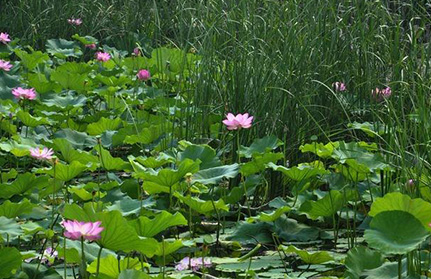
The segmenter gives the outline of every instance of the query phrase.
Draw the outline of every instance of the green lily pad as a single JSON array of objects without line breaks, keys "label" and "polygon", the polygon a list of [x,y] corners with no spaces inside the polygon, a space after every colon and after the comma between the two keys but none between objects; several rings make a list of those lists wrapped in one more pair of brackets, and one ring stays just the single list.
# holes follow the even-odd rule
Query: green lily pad
[{"label": "green lily pad", "polygon": [[431,222],[431,215],[428,213],[431,212],[431,204],[419,198],[411,199],[408,195],[397,192],[392,193],[388,193],[384,197],[378,198],[372,203],[370,213],[369,211],[369,216],[373,217],[382,212],[398,210],[407,212],[411,214],[421,222],[425,228],[431,231],[431,227],[429,225]]},{"label": "green lily pad", "polygon": [[346,271],[344,275],[346,279],[360,279],[363,271],[380,267],[384,262],[385,260],[381,253],[377,251],[374,251],[366,247],[362,246],[358,246],[351,249],[348,253],[345,261]]},{"label": "green lily pad", "polygon": [[383,211],[373,217],[372,221],[370,223],[370,228],[365,231],[364,237],[370,246],[377,249],[386,254],[404,254],[413,250],[429,236],[429,232],[424,228],[420,221],[411,214],[403,211]]},{"label": "green lily pad", "polygon": [[241,222],[237,224],[234,232],[229,236],[225,239],[232,241],[236,241],[244,243],[256,244],[256,242],[263,243],[273,243],[272,232],[273,228],[272,224],[266,222],[250,223],[245,222]]},{"label": "green lily pad", "polygon": [[159,171],[155,174],[147,171],[138,172],[136,173],[137,177],[144,179],[143,187],[145,191],[151,194],[160,193],[169,193],[172,187],[181,181],[187,173],[194,173],[198,171],[200,162],[196,162],[189,159],[184,159],[180,164],[177,170],[169,169],[166,168]]},{"label": "green lily pad", "polygon": [[29,149],[32,148],[36,147],[36,145],[34,141],[30,139],[25,139],[21,138],[20,142],[14,141],[16,140],[11,140],[0,143],[0,149],[9,152],[18,157],[28,156],[30,153]]},{"label": "green lily pad", "polygon": [[292,245],[288,246],[288,247],[281,245],[280,245],[279,249],[281,249],[288,253],[294,253],[298,255],[301,259],[304,262],[308,264],[321,264],[333,260],[333,257],[329,255],[330,254],[326,251],[308,252],[309,251],[299,249]]},{"label": "green lily pad", "polygon": [[139,157],[133,158],[129,157],[129,159],[135,160],[144,166],[148,168],[154,168],[152,169],[158,168],[168,163],[173,163],[175,159],[163,153],[162,153],[155,157]]},{"label": "green lily pad", "polygon": [[56,138],[64,138],[68,140],[72,145],[73,147],[83,149],[87,147],[93,147],[97,144],[97,140],[93,137],[92,137],[85,133],[76,131],[69,129],[64,129],[55,133],[54,136]]},{"label": "green lily pad", "polygon": [[261,212],[258,216],[248,218],[247,221],[248,222],[260,221],[267,222],[272,222],[276,220],[283,214],[286,212],[290,211],[290,207],[286,206],[283,206],[270,213]]},{"label": "green lily pad", "polygon": [[12,272],[12,271],[17,270],[20,266],[22,262],[22,258],[20,253],[16,248],[10,247],[5,247],[0,249],[0,278],[9,278]]},{"label": "green lily pad", "polygon": [[[399,267],[397,262],[385,262],[384,264],[379,267],[375,268],[376,269],[365,270],[363,274],[364,276],[360,278],[371,279],[376,279],[374,278],[383,279],[398,279],[399,277],[398,269]],[[410,279],[421,279],[424,277],[422,276],[412,275],[408,276],[407,266],[407,262],[406,259],[402,259],[401,270],[401,278]]]},{"label": "green lily pad", "polygon": [[57,57],[61,59],[64,59],[68,57],[79,57],[83,54],[80,47],[76,42],[70,41],[63,39],[49,39],[51,40],[47,40],[46,47],[48,53]]},{"label": "green lily pad", "polygon": [[348,127],[354,129],[361,130],[367,134],[369,136],[375,138],[373,137],[384,135],[382,134],[388,133],[389,130],[386,125],[376,122],[378,123],[363,122],[365,123],[359,123],[355,121],[355,122],[348,124]]},{"label": "green lily pad", "polygon": [[55,166],[55,173],[54,171],[54,167],[48,168],[49,169],[40,170],[41,173],[46,173],[54,177],[54,173],[56,179],[67,182],[74,178],[78,176],[87,169],[87,166],[82,164],[81,163],[77,161],[73,161],[72,163],[68,165],[61,163],[57,163]]},{"label": "green lily pad", "polygon": [[69,187],[68,190],[68,192],[74,195],[73,197],[75,201],[76,200],[89,201],[93,199],[94,199],[95,196],[101,199],[106,196],[106,193],[104,192],[98,191],[90,192],[85,189],[82,187]]},{"label": "green lily pad", "polygon": [[15,195],[19,195],[24,194],[28,191],[34,188],[37,188],[43,185],[48,183],[49,176],[39,176],[37,177],[33,174],[29,173],[25,173],[19,175],[12,183],[0,184],[0,198],[9,198]]},{"label": "green lily pad", "polygon": [[[108,278],[117,279],[120,274],[119,270],[136,269],[136,270],[142,268],[139,259],[135,258],[124,258],[118,261],[116,257],[112,255],[108,256],[100,259],[100,265],[99,274],[104,278]],[[94,274],[97,272],[97,261],[93,261],[88,267],[87,270],[89,273]]]},{"label": "green lily pad", "polygon": [[[131,198],[127,196],[115,202],[112,206],[108,206],[107,209],[110,210],[117,210],[121,212],[123,216],[136,215],[143,209],[153,207],[156,203],[156,201],[151,197],[148,198],[144,200],[131,199]],[[144,236],[146,235],[142,235],[140,236]]]},{"label": "green lily pad", "polygon": [[179,200],[185,204],[190,207],[195,211],[202,214],[208,214],[216,210],[217,209],[218,210],[229,211],[229,209],[222,199],[217,200],[213,202],[212,201],[208,201],[202,200],[201,199],[197,197],[185,196],[179,195],[177,192],[175,195]]},{"label": "green lily pad", "polygon": [[162,256],[171,254],[175,252],[184,246],[190,246],[194,244],[193,241],[184,241],[177,239],[175,240],[166,240],[163,242],[159,242],[156,250],[155,253],[156,256]]},{"label": "green lily pad", "polygon": [[345,202],[344,197],[342,193],[336,190],[330,190],[323,198],[316,201],[312,201],[308,200],[302,204],[299,210],[308,214],[312,219],[316,219],[323,216],[325,217],[329,217],[333,215],[342,208]]},{"label": "green lily pad", "polygon": [[138,235],[145,237],[152,237],[172,226],[187,225],[188,223],[184,216],[181,213],[177,212],[174,215],[166,211],[162,211],[161,213],[157,214],[154,218],[150,219],[148,217],[142,216],[137,219],[130,221],[129,224],[134,227]]},{"label": "green lily pad", "polygon": [[3,216],[0,216],[0,235],[3,239],[7,239],[8,238],[11,240],[15,239],[19,236],[23,234],[23,232],[19,225],[13,220],[7,218]]},{"label": "green lily pad", "polygon": [[116,130],[121,126],[122,122],[121,118],[110,119],[102,117],[96,122],[88,125],[87,128],[87,133],[92,136],[99,135],[100,135],[106,131]]},{"label": "green lily pad", "polygon": [[287,218],[286,216],[282,216],[274,222],[274,230],[277,235],[282,239],[286,241],[299,241],[303,242],[312,241],[318,239],[322,233],[319,228],[315,227],[310,227],[304,224],[299,223],[294,219]]},{"label": "green lily pad", "polygon": [[132,269],[125,269],[127,270],[122,270],[118,277],[118,279],[150,279],[151,277],[147,274],[141,271]]},{"label": "green lily pad", "polygon": [[129,163],[125,162],[121,158],[117,158],[112,156],[109,151],[101,147],[101,145],[96,145],[95,149],[99,154],[100,155],[101,167],[106,170],[110,171],[115,170],[124,170],[129,168]]},{"label": "green lily pad", "polygon": [[299,149],[304,153],[309,152],[311,152],[317,155],[322,158],[330,158],[332,155],[335,148],[339,146],[339,142],[331,142],[324,145],[323,143],[315,143],[317,142],[309,144],[301,145]]},{"label": "green lily pad", "polygon": [[25,213],[27,213],[31,212],[34,207],[36,207],[36,205],[31,203],[27,199],[23,199],[21,202],[17,203],[12,203],[11,201],[7,200],[0,205],[0,216],[3,216],[7,218],[14,218],[19,216]]},{"label": "green lily pad", "polygon": [[31,53],[27,53],[27,52],[21,49],[15,49],[14,51],[17,56],[21,59],[21,63],[27,68],[32,71],[37,65],[42,64],[48,61],[49,59],[49,55],[40,51],[35,51]]},{"label": "green lily pad", "polygon": [[47,118],[41,117],[35,117],[31,115],[27,112],[21,110],[17,113],[17,117],[22,121],[24,125],[31,127],[36,127],[42,125],[49,125],[50,123],[50,122]]},{"label": "green lily pad", "polygon": [[126,136],[124,140],[125,145],[126,144],[134,144],[139,143],[144,144],[148,144],[152,143],[165,133],[166,131],[170,129],[171,125],[172,124],[167,124],[163,125],[151,125],[150,127],[146,128],[142,128],[138,134],[130,135]]},{"label": "green lily pad", "polygon": [[[280,259],[278,255],[274,256],[268,256],[256,257],[251,260],[250,270],[256,270],[254,271],[263,270],[267,270],[273,268],[283,267],[283,264]],[[248,269],[249,265],[249,261],[243,261],[245,262],[228,263],[222,264],[218,264],[216,267],[217,270],[224,272],[242,272]]]},{"label": "green lily pad", "polygon": [[34,264],[29,264],[23,263],[22,266],[22,271],[18,276],[18,278],[23,278],[44,279],[62,279],[63,277],[53,269],[52,268],[48,268],[42,265]]},{"label": "green lily pad", "polygon": [[87,89],[91,88],[92,84],[86,72],[82,72],[86,69],[85,64],[79,64],[75,62],[69,62],[57,67],[51,74],[51,80],[59,83],[62,87],[64,89],[77,90],[75,91],[81,92]]},{"label": "green lily pad", "polygon": [[273,150],[282,145],[284,143],[275,136],[271,135],[272,136],[267,136],[263,138],[254,140],[252,144],[248,147],[241,146],[239,152],[239,153],[242,157],[251,158],[255,153],[260,154],[272,151]]},{"label": "green lily pad", "polygon": [[216,156],[216,154],[215,150],[210,147],[206,145],[195,145],[191,144],[182,152],[180,152],[178,156],[180,161],[184,160],[186,158],[196,161],[198,159],[201,161],[200,168],[202,170],[219,166],[221,165],[220,159]]},{"label": "green lily pad", "polygon": [[72,38],[79,41],[80,42],[85,45],[94,44],[92,43],[97,44],[98,42],[99,41],[95,38],[91,36],[79,36],[78,34],[74,34],[73,36],[72,34]]},{"label": "green lily pad", "polygon": [[81,107],[85,105],[87,101],[86,97],[81,95],[79,96],[74,96],[70,94],[63,96],[56,94],[48,94],[43,98],[42,103],[45,105],[49,107],[53,107],[52,106],[63,109],[70,109],[76,107]]},{"label": "green lily pad", "polygon": [[11,92],[12,88],[14,88],[20,86],[21,84],[19,80],[19,76],[16,76],[7,74],[3,71],[1,71],[0,74],[0,100],[7,100],[7,99],[11,100],[15,99]]},{"label": "green lily pad", "polygon": [[315,177],[318,175],[321,175],[329,173],[324,167],[323,163],[319,161],[316,161],[312,163],[305,163],[291,168],[287,168],[283,166],[276,165],[273,163],[269,163],[268,166],[273,168],[274,170],[282,172],[285,175],[291,179],[297,181],[301,181]]},{"label": "green lily pad", "polygon": [[[67,263],[80,263],[82,259],[81,258],[81,245],[80,241],[74,241],[66,238],[66,249],[64,249],[64,240],[62,237],[59,242],[58,252],[60,258],[64,258],[64,254],[66,253],[66,257]],[[84,242],[84,251],[87,262],[92,262],[97,260],[98,255],[100,248],[97,243],[92,243]],[[110,250],[106,249],[102,249],[101,257],[106,257],[110,255],[115,255],[115,253]]]},{"label": "green lily pad", "polygon": [[79,150],[73,147],[67,139],[63,138],[58,138],[53,141],[56,150],[57,150],[61,153],[62,157],[66,162],[71,163],[74,161],[77,161],[84,165],[91,163],[95,164],[99,163],[99,159],[98,157],[93,155],[88,152]]},{"label": "green lily pad", "polygon": [[36,92],[40,94],[41,99],[45,99],[46,93],[51,92],[57,92],[61,91],[61,86],[55,82],[51,82],[45,75],[45,74],[41,73],[37,72],[39,73],[28,73],[28,86],[33,88],[37,91]]},{"label": "green lily pad", "polygon": [[197,182],[207,185],[208,184],[216,184],[220,182],[223,178],[231,178],[235,177],[238,173],[238,169],[239,165],[237,164],[234,164],[230,165],[225,165],[206,169],[202,170],[199,171],[192,176],[192,181]]},{"label": "green lily pad", "polygon": [[267,152],[269,153],[260,154],[256,154],[254,155],[252,160],[241,165],[240,170],[241,173],[245,176],[249,176],[256,173],[263,171],[266,169],[268,164],[271,163],[276,163],[276,162],[284,157],[283,153],[279,153]]}]

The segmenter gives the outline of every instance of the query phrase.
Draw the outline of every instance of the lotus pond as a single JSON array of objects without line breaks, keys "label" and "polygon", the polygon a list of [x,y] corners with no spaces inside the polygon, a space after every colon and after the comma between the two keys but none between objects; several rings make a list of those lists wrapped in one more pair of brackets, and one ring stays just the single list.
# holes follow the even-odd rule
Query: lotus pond
[{"label": "lotus pond", "polygon": [[[170,46],[152,48],[144,43],[137,43],[132,53],[100,43],[95,37],[75,35],[68,39],[50,39],[43,50],[34,49],[3,32],[0,39],[0,278],[42,279],[81,278],[121,279],[170,278],[342,278],[357,279],[428,278],[431,274],[431,193],[427,163],[409,153],[408,173],[399,166],[400,156],[383,149],[399,128],[386,126],[383,119],[372,123],[351,121],[347,128],[358,135],[354,138],[347,135],[342,140],[322,141],[316,137],[304,138],[296,153],[300,163],[290,163],[288,139],[269,134],[248,140],[253,130],[267,122],[247,107],[234,112],[230,103],[212,107],[210,112],[195,103],[194,85],[203,76],[202,55],[194,49],[185,50]],[[390,100],[396,93],[388,86],[379,85],[366,99],[349,91],[349,84],[335,80],[324,86],[356,115],[364,115],[369,107],[382,111],[394,109]],[[213,80],[220,81],[225,69],[219,68]],[[71,18],[69,24],[79,26],[82,19]],[[198,134],[196,127],[205,127],[205,132]],[[412,119],[419,123],[420,113]]]}]

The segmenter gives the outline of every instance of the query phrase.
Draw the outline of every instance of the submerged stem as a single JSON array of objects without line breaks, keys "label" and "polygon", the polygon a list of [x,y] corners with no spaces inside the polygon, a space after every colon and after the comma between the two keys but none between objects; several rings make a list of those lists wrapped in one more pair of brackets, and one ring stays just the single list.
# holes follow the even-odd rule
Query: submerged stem
[{"label": "submerged stem", "polygon": [[402,255],[399,255],[398,262],[398,279],[402,279]]}]

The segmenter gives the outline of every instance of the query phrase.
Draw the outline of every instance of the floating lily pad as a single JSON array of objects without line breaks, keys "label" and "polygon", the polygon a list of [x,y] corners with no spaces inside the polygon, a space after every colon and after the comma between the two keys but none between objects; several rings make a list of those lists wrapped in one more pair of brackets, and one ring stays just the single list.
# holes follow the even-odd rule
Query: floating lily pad
[{"label": "floating lily pad", "polygon": [[48,53],[62,59],[64,59],[68,57],[78,57],[82,55],[82,52],[79,46],[76,42],[70,41],[63,39],[50,39],[52,40],[48,40],[46,44],[46,48]]},{"label": "floating lily pad", "polygon": [[420,221],[411,214],[403,211],[383,211],[373,217],[372,221],[370,223],[370,229],[366,230],[364,236],[369,245],[385,254],[397,254],[402,255],[415,249],[429,236],[429,232],[424,228]]},{"label": "floating lily pad", "polygon": [[[256,257],[251,260],[250,270],[256,270],[254,271],[263,270],[267,270],[273,268],[278,268],[284,266],[278,255],[274,256],[270,256]],[[248,269],[249,265],[249,261],[242,262],[232,263],[218,264],[216,267],[217,270],[225,272],[241,272]]]}]

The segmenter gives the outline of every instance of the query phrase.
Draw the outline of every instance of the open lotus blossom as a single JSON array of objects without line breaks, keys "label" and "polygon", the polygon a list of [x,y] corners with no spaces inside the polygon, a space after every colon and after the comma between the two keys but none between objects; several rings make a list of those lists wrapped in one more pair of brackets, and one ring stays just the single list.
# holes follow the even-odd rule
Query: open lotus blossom
[{"label": "open lotus blossom", "polygon": [[34,88],[26,89],[19,87],[12,89],[12,93],[15,97],[17,99],[27,99],[32,100],[36,99],[36,93]]},{"label": "open lotus blossom", "polygon": [[5,71],[10,71],[10,70],[13,66],[9,61],[1,60],[0,58],[0,69],[4,70]]},{"label": "open lotus blossom", "polygon": [[139,56],[140,54],[140,50],[137,46],[135,49],[134,47],[133,53],[135,56]]},{"label": "open lotus blossom", "polygon": [[6,44],[11,41],[8,33],[2,33],[4,32],[0,33],[0,42],[4,44]]},{"label": "open lotus blossom", "polygon": [[149,71],[145,69],[143,69],[139,70],[139,71],[136,76],[137,76],[139,80],[146,81],[149,79],[150,79],[151,76]]},{"label": "open lotus blossom", "polygon": [[105,62],[109,60],[111,57],[109,53],[105,52],[99,52],[101,51],[97,52],[96,53],[96,59],[99,61]]},{"label": "open lotus blossom", "polygon": [[377,88],[374,90],[372,90],[372,95],[376,100],[381,101],[390,97],[392,93],[391,88],[389,87],[384,88],[386,89],[381,89]]},{"label": "open lotus blossom", "polygon": [[186,270],[190,268],[194,271],[196,271],[204,267],[211,267],[212,265],[211,260],[208,258],[194,258],[184,257],[175,267],[177,271],[179,271]]},{"label": "open lotus blossom", "polygon": [[105,229],[102,227],[100,227],[101,223],[100,221],[94,222],[81,222],[74,220],[68,220],[62,222],[63,227],[65,228],[64,235],[66,237],[73,240],[78,240],[85,239],[91,241],[95,240],[100,239],[101,235],[99,234]]},{"label": "open lotus blossom", "polygon": [[82,20],[81,18],[76,18],[78,19],[72,18],[67,20],[69,24],[77,26],[81,25],[83,21]]},{"label": "open lotus blossom", "polygon": [[40,262],[43,264],[45,264],[50,265],[51,261],[54,261],[57,257],[58,259],[58,252],[54,249],[55,248],[49,247],[45,249],[41,258],[40,256],[28,258],[24,260],[25,262],[29,263],[33,260],[36,260],[40,258]]},{"label": "open lotus blossom", "polygon": [[34,158],[41,160],[48,160],[52,159],[52,154],[53,156],[54,152],[52,149],[49,149],[46,147],[42,148],[31,148],[30,151],[30,155]]},{"label": "open lotus blossom", "polygon": [[344,83],[342,82],[336,82],[332,84],[334,85],[333,86],[335,90],[336,91],[341,92],[346,90],[346,87]]},{"label": "open lotus blossom", "polygon": [[90,44],[86,44],[85,47],[91,49],[96,49],[96,44],[94,43]]},{"label": "open lotus blossom", "polygon": [[249,117],[249,113],[241,114],[237,114],[236,116],[231,113],[226,114],[227,119],[223,120],[223,122],[227,127],[228,130],[235,130],[243,128],[250,128],[253,120],[253,116]]}]

